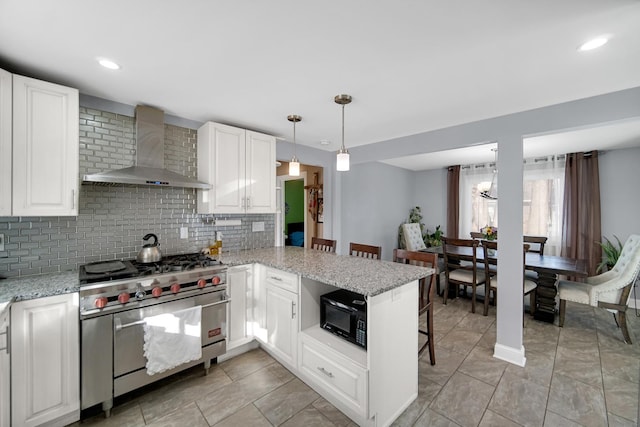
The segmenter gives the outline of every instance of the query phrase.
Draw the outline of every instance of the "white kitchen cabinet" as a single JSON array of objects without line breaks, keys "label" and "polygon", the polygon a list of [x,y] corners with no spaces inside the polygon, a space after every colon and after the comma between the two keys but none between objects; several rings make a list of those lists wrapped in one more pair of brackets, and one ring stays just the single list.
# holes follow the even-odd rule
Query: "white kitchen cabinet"
[{"label": "white kitchen cabinet", "polygon": [[79,161],[79,95],[76,89],[13,74],[12,163],[13,190],[12,195],[12,216],[55,216],[78,215]]},{"label": "white kitchen cabinet", "polygon": [[45,423],[52,426],[63,426],[79,420],[80,413],[79,372],[79,327],[78,294],[74,293],[12,303],[11,309],[11,347],[12,367],[11,372],[12,426],[37,426]]},{"label": "white kitchen cabinet", "polygon": [[253,270],[251,264],[242,266],[230,267],[227,271],[227,287],[229,296],[231,300],[228,305],[228,309],[227,320],[228,318],[227,351],[228,351],[254,340],[250,332],[249,324],[251,317],[251,307],[250,292],[252,288]]},{"label": "white kitchen cabinet", "polygon": [[63,86],[9,73],[0,69],[0,216],[54,216],[77,215],[79,177],[79,95],[77,90]]},{"label": "white kitchen cabinet", "polygon": [[336,289],[328,285],[308,278],[303,278],[300,287],[300,307],[301,314],[299,338],[299,355],[297,375],[332,404],[362,426],[388,425],[416,398],[418,390],[418,361],[417,357],[418,343],[417,325],[418,321],[418,293],[417,280],[378,295],[367,297],[367,349],[362,348],[346,341],[321,328],[319,322],[320,299],[323,294]]},{"label": "white kitchen cabinet", "polygon": [[212,185],[211,190],[198,190],[198,213],[276,213],[276,196],[275,137],[222,124],[207,122],[198,131],[198,179]]},{"label": "white kitchen cabinet", "polygon": [[297,366],[298,312],[298,276],[290,273],[267,267],[265,268],[264,287],[265,292],[266,346],[278,360],[290,369],[295,370]]},{"label": "white kitchen cabinet", "polygon": [[9,320],[9,309],[4,309],[0,307],[0,427],[10,427],[10,362],[9,329],[10,325]]},{"label": "white kitchen cabinet", "polygon": [[0,216],[11,216],[12,178],[12,78],[12,74],[4,70],[0,69]]}]

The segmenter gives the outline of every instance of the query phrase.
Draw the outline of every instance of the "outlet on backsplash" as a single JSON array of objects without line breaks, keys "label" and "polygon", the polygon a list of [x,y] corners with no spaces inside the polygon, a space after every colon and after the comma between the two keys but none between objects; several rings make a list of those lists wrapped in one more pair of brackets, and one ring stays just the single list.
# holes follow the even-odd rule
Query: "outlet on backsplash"
[{"label": "outlet on backsplash", "polygon": [[[2,233],[0,233],[0,252],[4,252],[5,250],[5,235]],[[6,256],[7,255],[3,256],[6,257]]]}]

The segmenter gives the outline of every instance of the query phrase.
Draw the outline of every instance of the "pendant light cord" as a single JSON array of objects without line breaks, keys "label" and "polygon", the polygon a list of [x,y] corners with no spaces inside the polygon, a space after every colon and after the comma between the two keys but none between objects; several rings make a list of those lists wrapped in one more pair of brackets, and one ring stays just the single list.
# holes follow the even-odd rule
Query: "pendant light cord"
[{"label": "pendant light cord", "polygon": [[344,141],[344,112],[345,104],[342,104],[342,147],[341,147],[343,152],[345,150]]}]

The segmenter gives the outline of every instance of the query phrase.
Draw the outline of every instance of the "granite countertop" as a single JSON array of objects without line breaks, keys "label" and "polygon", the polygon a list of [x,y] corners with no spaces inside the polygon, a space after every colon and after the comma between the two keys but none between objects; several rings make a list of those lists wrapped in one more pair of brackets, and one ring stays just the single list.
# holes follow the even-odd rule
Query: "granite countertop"
[{"label": "granite countertop", "polygon": [[[233,266],[256,263],[293,273],[334,286],[350,290],[364,295],[373,296],[432,274],[433,269],[384,261],[380,261],[348,256],[342,256],[315,250],[295,247],[276,247],[222,254],[222,263]],[[19,301],[77,292],[80,288],[77,270],[53,274],[0,280],[0,314],[13,301]]]},{"label": "granite countertop", "polygon": [[272,267],[341,288],[347,289],[364,295],[373,296],[387,291],[415,280],[432,275],[434,269],[383,261],[374,260],[351,256],[343,256],[316,250],[293,247],[275,247],[232,253],[223,253],[222,262],[230,266],[257,263]]}]

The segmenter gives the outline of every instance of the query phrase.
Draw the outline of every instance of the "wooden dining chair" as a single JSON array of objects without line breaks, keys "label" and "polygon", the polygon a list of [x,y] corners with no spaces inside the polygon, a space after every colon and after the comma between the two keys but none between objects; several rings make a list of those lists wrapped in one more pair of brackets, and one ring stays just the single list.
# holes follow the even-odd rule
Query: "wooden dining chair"
[{"label": "wooden dining chair", "polygon": [[436,364],[435,354],[433,326],[433,301],[435,294],[435,279],[438,274],[438,253],[419,252],[400,249],[394,249],[393,257],[393,261],[401,263],[433,268],[436,271],[430,276],[419,280],[419,300],[418,317],[426,313],[426,330],[418,328],[418,332],[426,336],[427,338],[424,344],[418,349],[418,355],[421,355],[428,346],[431,366]]},{"label": "wooden dining chair", "polygon": [[312,237],[311,242],[311,248],[317,250],[328,252],[332,252],[332,253],[336,251],[336,245],[337,241],[335,240],[320,238],[316,237]]},{"label": "wooden dining chair", "polygon": [[484,234],[481,232],[472,232],[474,231],[470,232],[470,237],[473,239],[482,239],[484,238]]},{"label": "wooden dining chair", "polygon": [[[533,236],[523,235],[523,241],[525,244],[529,244],[530,247],[529,252],[535,253],[539,253],[540,255],[544,255],[544,251],[545,245],[548,239],[546,236]],[[530,270],[526,270],[525,273],[526,278],[535,281],[537,284],[538,278],[538,273],[534,271]]]},{"label": "wooden dining chair", "polygon": [[381,260],[381,246],[375,246],[364,244],[355,243],[351,242],[349,252],[350,255],[355,256],[372,259]]},{"label": "wooden dining chair", "polygon": [[[482,240],[481,243],[483,250],[485,273],[489,279],[485,288],[484,313],[486,317],[488,314],[490,295],[493,294],[494,305],[497,305],[497,290],[498,278],[493,267],[497,266],[497,259],[495,255],[490,255],[490,251],[497,251],[498,246],[497,241],[492,241]],[[530,299],[530,312],[532,316],[535,312],[536,306],[536,297],[537,283],[531,280],[526,276],[525,261],[526,254],[531,247],[527,244],[523,244],[523,295],[529,295]]]},{"label": "wooden dining chair", "polygon": [[546,236],[533,236],[523,235],[523,242],[530,245],[529,252],[535,253],[539,253],[540,255],[544,255],[544,248],[546,243],[548,239]]},{"label": "wooden dining chair", "polygon": [[[484,286],[486,282],[485,272],[484,268],[478,266],[477,254],[480,241],[473,239],[466,239],[446,238],[442,238],[443,244],[443,252],[445,271],[446,284],[444,289],[443,302],[446,305],[450,287],[454,285],[457,297],[460,286],[464,286],[465,292],[468,287],[472,287],[472,305],[471,312],[475,314],[476,294],[476,288],[479,286]],[[470,253],[463,253],[465,248],[470,249]]]}]

